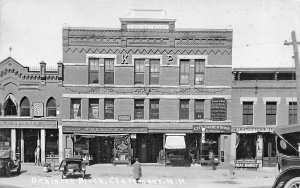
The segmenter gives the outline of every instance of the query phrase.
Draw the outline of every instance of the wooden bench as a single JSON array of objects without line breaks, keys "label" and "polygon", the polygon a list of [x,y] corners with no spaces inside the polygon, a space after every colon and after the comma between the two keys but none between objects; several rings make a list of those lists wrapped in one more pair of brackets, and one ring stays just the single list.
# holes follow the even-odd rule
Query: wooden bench
[{"label": "wooden bench", "polygon": [[259,166],[259,164],[256,159],[252,159],[254,160],[235,160],[235,168],[256,168],[256,171]]}]

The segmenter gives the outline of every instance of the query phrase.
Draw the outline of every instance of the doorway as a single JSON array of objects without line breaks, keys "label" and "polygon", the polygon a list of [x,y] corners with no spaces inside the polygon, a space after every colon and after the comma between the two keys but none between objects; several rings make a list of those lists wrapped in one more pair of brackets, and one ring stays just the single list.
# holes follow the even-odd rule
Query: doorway
[{"label": "doorway", "polygon": [[275,136],[272,134],[266,134],[268,135],[264,135],[263,140],[264,140],[263,153],[263,166],[268,167],[272,167],[276,166],[276,151],[275,140]]},{"label": "doorway", "polygon": [[25,129],[23,130],[24,140],[24,162],[33,162],[35,161],[35,157],[34,153],[36,148],[38,144],[39,135],[38,134],[38,130],[36,129]]},{"label": "doorway", "polygon": [[99,141],[100,145],[99,150],[99,160],[97,160],[101,163],[111,163],[113,159],[113,154],[114,142],[114,138],[112,137],[99,137]]}]

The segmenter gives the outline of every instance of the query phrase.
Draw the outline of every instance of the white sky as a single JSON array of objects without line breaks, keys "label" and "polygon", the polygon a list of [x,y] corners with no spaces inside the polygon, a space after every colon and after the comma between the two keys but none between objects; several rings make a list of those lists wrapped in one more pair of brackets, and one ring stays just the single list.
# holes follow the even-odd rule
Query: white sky
[{"label": "white sky", "polygon": [[119,18],[124,17],[128,14],[130,9],[165,9],[167,12],[167,17],[177,19],[175,27],[179,28],[222,29],[229,28],[233,29],[233,67],[289,67],[294,66],[294,60],[292,59],[293,51],[292,46],[287,46],[283,44],[285,40],[291,41],[291,30],[297,31],[297,38],[300,42],[300,0],[0,0],[0,62],[10,55],[9,47],[12,47],[11,56],[23,65],[30,66],[39,66],[39,62],[43,60],[47,63],[47,66],[56,66],[57,62],[62,60],[62,26],[81,27],[97,27],[120,28]]}]

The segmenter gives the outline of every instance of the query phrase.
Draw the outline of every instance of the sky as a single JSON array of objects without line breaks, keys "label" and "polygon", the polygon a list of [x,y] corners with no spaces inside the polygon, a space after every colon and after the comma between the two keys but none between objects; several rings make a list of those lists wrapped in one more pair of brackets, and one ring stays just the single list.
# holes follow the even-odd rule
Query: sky
[{"label": "sky", "polygon": [[131,9],[165,9],[167,13],[167,18],[176,19],[175,28],[182,28],[213,29],[224,29],[228,28],[233,30],[233,36],[232,63],[234,68],[249,67],[294,67],[293,52],[292,46],[284,45],[284,40],[291,41],[291,31],[296,30],[298,42],[300,39],[300,0],[0,0],[0,61],[10,56],[25,66],[39,66],[39,62],[44,61],[50,66],[56,66],[57,62],[62,61],[62,28],[66,26],[75,27],[89,27],[120,28],[120,23],[119,18],[126,17]]}]

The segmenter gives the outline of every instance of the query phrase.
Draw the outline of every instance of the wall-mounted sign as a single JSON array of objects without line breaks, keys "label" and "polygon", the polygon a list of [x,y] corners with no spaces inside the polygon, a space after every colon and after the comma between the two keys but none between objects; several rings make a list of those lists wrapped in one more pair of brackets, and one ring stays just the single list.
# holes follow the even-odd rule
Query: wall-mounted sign
[{"label": "wall-mounted sign", "polygon": [[235,160],[235,167],[240,168],[258,168],[259,166],[259,162],[258,164],[257,160],[253,159],[254,160]]},{"label": "wall-mounted sign", "polygon": [[229,125],[193,125],[193,132],[196,133],[202,133],[203,131],[203,129],[204,127],[205,133],[231,133],[231,126]]},{"label": "wall-mounted sign", "polygon": [[148,129],[145,127],[80,127],[74,126],[72,127],[64,127],[62,128],[63,132],[78,133],[148,133]]},{"label": "wall-mounted sign", "polygon": [[118,115],[118,120],[121,121],[130,121],[131,120],[131,116],[129,115]]},{"label": "wall-mounted sign", "polygon": [[225,98],[213,98],[211,101],[211,120],[216,121],[223,121],[227,119],[226,117],[227,115],[227,103]]},{"label": "wall-mounted sign", "polygon": [[169,25],[165,24],[128,24],[127,27],[127,29],[155,29],[159,30],[164,29],[162,30],[167,30],[169,29]]},{"label": "wall-mounted sign", "polygon": [[0,127],[3,128],[33,128],[31,129],[40,128],[57,129],[57,121],[41,121],[27,120],[29,121],[23,120],[0,120]]},{"label": "wall-mounted sign", "polygon": [[275,127],[232,127],[232,132],[243,133],[250,133],[265,132],[273,132],[274,128]]}]

